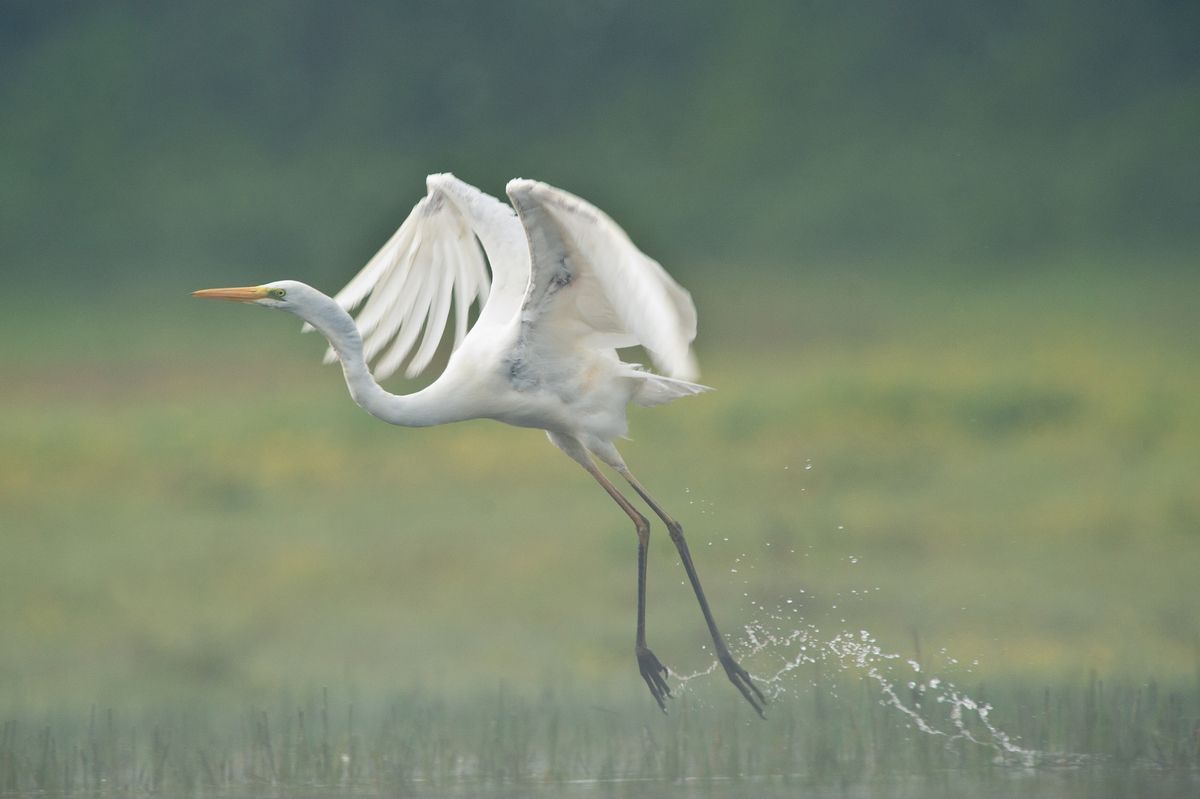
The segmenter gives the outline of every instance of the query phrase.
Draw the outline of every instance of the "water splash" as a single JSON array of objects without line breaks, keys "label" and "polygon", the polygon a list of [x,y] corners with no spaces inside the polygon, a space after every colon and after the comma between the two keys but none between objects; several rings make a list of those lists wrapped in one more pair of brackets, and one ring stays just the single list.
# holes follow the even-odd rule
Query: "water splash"
[{"label": "water splash", "polygon": [[[815,666],[818,673],[828,673],[829,666],[842,673],[856,673],[877,687],[880,704],[902,715],[910,727],[925,735],[942,739],[948,747],[958,741],[995,750],[997,762],[1029,768],[1042,764],[1057,766],[1080,766],[1095,761],[1094,756],[1061,752],[1045,752],[1022,746],[1015,737],[999,728],[991,719],[992,705],[974,698],[948,678],[934,674],[930,665],[885,650],[868,630],[844,631],[829,635],[812,623],[801,623],[799,613],[811,595],[799,587],[797,598],[785,598],[773,611],[743,591],[751,606],[769,621],[755,621],[743,628],[744,637],[729,644],[741,662],[775,657],[778,664],[773,672],[750,674],[772,702],[777,702],[800,682],[820,689],[804,666]],[[722,672],[719,661],[714,660],[706,667],[688,674],[668,670],[682,694],[691,681]],[[882,589],[877,586],[848,589],[848,597],[837,591],[830,609],[837,610],[840,602],[854,602]],[[754,569],[754,560],[742,552],[728,570],[736,575],[740,569]],[[929,701],[948,708],[942,719],[921,711]],[[844,557],[851,567],[858,565],[863,558],[853,553]],[[774,553],[796,555],[796,547],[776,547]],[[943,648],[940,653],[947,666],[959,665]],[[803,473],[815,469],[811,458],[804,458]],[[837,523],[836,532],[847,536],[847,524]],[[906,702],[897,685],[906,687],[909,698]],[[839,623],[846,624],[847,618],[838,618]],[[911,673],[898,676],[904,668]],[[812,552],[801,552],[806,559]]]},{"label": "water splash", "polygon": [[[844,631],[830,636],[825,634],[813,623],[792,629],[755,622],[744,627],[744,638],[734,643],[738,656],[747,660],[773,654],[780,660],[774,672],[751,674],[773,703],[789,692],[805,666],[833,667],[843,673],[857,673],[876,685],[880,695],[880,703],[903,715],[913,728],[924,734],[942,739],[948,746],[957,741],[993,748],[1002,762],[1028,767],[1051,758],[1060,763],[1063,755],[1044,753],[1023,747],[991,720],[992,705],[975,699],[944,677],[934,676],[919,662],[885,650],[868,630]],[[692,680],[720,672],[720,663],[714,660],[705,668],[686,674],[670,672],[683,692]],[[934,720],[921,712],[921,703],[931,701],[949,707],[945,721]],[[912,698],[906,701],[896,687],[902,683]],[[905,680],[895,675],[902,668],[911,672],[911,679]],[[794,619],[772,614],[773,620],[795,623]]]}]

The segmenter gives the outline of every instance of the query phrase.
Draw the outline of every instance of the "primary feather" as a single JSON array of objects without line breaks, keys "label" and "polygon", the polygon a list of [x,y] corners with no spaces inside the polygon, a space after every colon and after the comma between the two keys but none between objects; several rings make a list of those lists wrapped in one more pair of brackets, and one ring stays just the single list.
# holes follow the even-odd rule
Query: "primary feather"
[{"label": "primary feather", "polygon": [[348,312],[362,305],[355,320],[364,340],[366,358],[376,360],[375,371],[378,380],[392,375],[411,354],[406,376],[418,376],[432,359],[454,306],[456,313],[454,347],[459,346],[465,337],[469,307],[477,298],[481,305],[488,295],[488,270],[472,225],[439,187],[431,187],[429,194],[419,201],[392,238],[333,299]]}]

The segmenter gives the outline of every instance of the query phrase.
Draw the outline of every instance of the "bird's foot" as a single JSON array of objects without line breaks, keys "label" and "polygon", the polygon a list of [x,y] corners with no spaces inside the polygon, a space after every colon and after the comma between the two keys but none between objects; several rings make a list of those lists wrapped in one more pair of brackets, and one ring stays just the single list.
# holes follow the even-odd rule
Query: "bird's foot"
[{"label": "bird's foot", "polygon": [[729,679],[751,705],[759,716],[765,719],[764,708],[766,701],[764,696],[758,687],[754,685],[749,674],[742,668],[728,651],[723,649],[718,652],[718,659]]},{"label": "bird's foot", "polygon": [[671,692],[666,680],[668,672],[651,650],[643,646],[637,646],[635,651],[641,676],[646,683],[653,697],[662,711],[666,713],[666,704],[665,700],[671,697]]}]

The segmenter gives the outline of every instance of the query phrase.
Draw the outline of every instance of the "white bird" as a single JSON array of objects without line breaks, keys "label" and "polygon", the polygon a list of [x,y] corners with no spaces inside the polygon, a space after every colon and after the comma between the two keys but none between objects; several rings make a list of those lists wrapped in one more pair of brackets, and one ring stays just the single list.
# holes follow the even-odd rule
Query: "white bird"
[{"label": "white bird", "polygon": [[[340,360],[351,398],[369,413],[391,424],[422,427],[481,417],[546,431],[550,441],[584,468],[634,522],[638,539],[636,657],[641,674],[661,710],[670,694],[666,669],[645,643],[645,593],[649,522],[599,469],[593,457],[618,472],[666,526],[695,592],[722,668],[760,716],[766,699],[730,652],[709,608],[681,527],[634,477],[612,442],[627,432],[626,407],[631,402],[649,407],[708,390],[693,381],[698,370],[690,347],[696,333],[696,312],[690,296],[658,263],[641,252],[611,218],[580,198],[543,183],[517,178],[506,185],[511,207],[446,173],[427,177],[427,192],[389,241],[333,299],[300,282],[284,280],[251,287],[200,290],[193,296],[245,302],[292,312],[325,336],[331,346],[327,358]],[[378,385],[411,354],[406,374],[415,377],[430,363],[447,324],[451,306],[455,305],[454,348],[443,372],[430,386],[410,395],[394,395]],[[617,348],[642,345],[661,374],[618,359]],[[482,309],[467,333],[467,312],[476,299]],[[356,321],[347,311],[361,306]]]}]

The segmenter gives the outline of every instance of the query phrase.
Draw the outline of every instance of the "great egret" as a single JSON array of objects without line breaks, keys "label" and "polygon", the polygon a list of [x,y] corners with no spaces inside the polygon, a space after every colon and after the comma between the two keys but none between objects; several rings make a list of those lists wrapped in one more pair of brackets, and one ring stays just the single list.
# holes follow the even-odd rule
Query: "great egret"
[{"label": "great egret", "polygon": [[[760,716],[766,700],[723,640],[703,591],[680,524],[642,487],[612,443],[627,432],[626,407],[631,402],[650,407],[707,390],[695,382],[696,364],[689,347],[696,333],[696,313],[690,295],[655,261],[643,254],[607,215],[576,196],[543,183],[517,178],[506,185],[511,207],[446,173],[427,177],[427,192],[394,235],[334,299],[294,280],[249,287],[200,290],[193,296],[246,302],[293,313],[324,335],[330,345],[326,361],[340,360],[351,398],[369,413],[393,425],[428,426],[481,417],[546,431],[550,441],[584,468],[634,522],[638,541],[636,655],[640,672],[659,708],[666,711],[667,670],[645,643],[645,593],[649,522],[597,467],[594,456],[621,475],[667,527],[695,593],[723,669]],[[376,382],[395,372],[425,330],[406,371],[418,375],[430,361],[446,327],[452,303],[456,308],[454,347],[445,370],[433,384],[411,395],[393,395]],[[641,344],[662,375],[619,360],[616,349]],[[467,333],[467,312],[477,298],[482,310]],[[356,321],[347,312],[362,304]],[[375,377],[367,366],[375,360]]]}]

